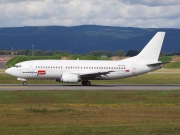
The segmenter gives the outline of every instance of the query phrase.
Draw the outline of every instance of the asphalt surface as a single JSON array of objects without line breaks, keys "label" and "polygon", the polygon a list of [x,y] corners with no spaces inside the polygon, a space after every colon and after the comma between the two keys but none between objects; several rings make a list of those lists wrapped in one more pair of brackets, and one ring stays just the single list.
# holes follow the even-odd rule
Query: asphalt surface
[{"label": "asphalt surface", "polygon": [[11,90],[9,91],[18,90],[180,90],[180,84],[171,84],[161,85],[155,84],[151,85],[147,84],[147,85],[141,84],[131,85],[133,84],[121,85],[112,85],[108,84],[104,85],[96,85],[86,86],[70,84],[66,85],[62,85],[46,84],[30,84],[26,86],[25,86],[18,84],[0,84],[0,90]]}]

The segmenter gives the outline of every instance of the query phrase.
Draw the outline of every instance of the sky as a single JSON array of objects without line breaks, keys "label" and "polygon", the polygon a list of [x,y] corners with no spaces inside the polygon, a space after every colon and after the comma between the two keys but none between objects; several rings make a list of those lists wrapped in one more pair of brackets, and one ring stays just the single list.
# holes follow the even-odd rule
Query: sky
[{"label": "sky", "polygon": [[67,26],[90,25],[118,26],[125,27],[129,27],[152,28],[180,28],[180,0],[0,0],[0,27],[11,27],[34,26]]}]

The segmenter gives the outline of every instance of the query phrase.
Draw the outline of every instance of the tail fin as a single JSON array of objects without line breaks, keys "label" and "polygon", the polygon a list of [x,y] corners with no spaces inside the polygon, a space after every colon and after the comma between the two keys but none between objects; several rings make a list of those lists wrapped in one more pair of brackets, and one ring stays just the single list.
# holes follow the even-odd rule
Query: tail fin
[{"label": "tail fin", "polygon": [[164,38],[165,34],[165,32],[157,32],[156,34],[143,49],[138,55],[133,57],[122,60],[123,61],[145,61],[149,63],[150,61],[150,63],[154,63],[158,62],[159,55],[160,53]]},{"label": "tail fin", "polygon": [[142,61],[146,61],[157,62],[158,60],[161,49],[163,42],[165,34],[165,32],[157,32],[156,34],[144,48],[137,56],[135,56],[138,61],[140,60]]}]

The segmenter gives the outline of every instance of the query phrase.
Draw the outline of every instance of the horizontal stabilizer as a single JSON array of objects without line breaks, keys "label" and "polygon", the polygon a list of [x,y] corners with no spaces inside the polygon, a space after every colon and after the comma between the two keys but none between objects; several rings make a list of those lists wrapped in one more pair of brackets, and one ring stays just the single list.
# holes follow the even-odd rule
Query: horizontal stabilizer
[{"label": "horizontal stabilizer", "polygon": [[158,63],[147,64],[147,66],[154,66],[164,64],[169,63],[171,62],[156,62]]}]

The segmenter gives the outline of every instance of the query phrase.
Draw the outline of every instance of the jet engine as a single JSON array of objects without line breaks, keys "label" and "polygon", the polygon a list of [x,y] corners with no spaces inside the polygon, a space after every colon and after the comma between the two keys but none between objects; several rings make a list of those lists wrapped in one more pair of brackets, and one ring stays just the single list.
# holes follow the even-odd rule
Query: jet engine
[{"label": "jet engine", "polygon": [[60,79],[56,79],[57,82],[63,82],[70,83],[74,83],[80,81],[80,79],[77,74],[62,74],[61,78]]}]

